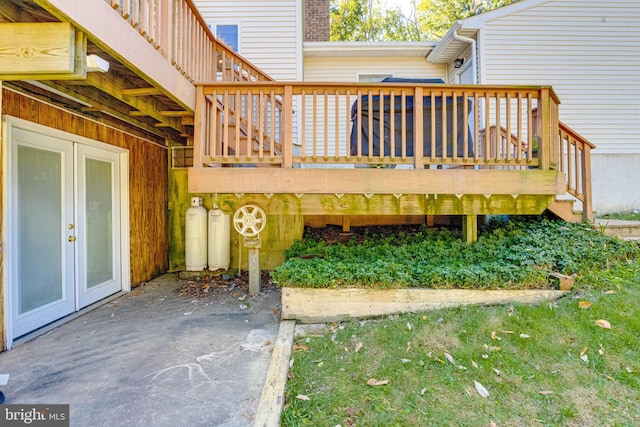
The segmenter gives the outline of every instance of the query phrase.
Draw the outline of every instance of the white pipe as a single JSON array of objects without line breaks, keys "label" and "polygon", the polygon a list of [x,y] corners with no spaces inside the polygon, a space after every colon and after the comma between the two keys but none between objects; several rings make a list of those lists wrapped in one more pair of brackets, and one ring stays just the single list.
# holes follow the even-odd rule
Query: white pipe
[{"label": "white pipe", "polygon": [[471,45],[472,55],[471,53],[473,80],[474,84],[478,84],[477,77],[477,61],[476,42],[474,39],[465,37],[458,34],[457,29],[453,33],[454,39],[468,43],[472,44]]}]

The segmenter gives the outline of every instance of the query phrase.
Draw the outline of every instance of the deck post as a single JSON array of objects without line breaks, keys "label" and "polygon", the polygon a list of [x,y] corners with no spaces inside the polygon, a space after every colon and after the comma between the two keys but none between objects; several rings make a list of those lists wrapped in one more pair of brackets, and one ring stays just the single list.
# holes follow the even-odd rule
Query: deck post
[{"label": "deck post", "polygon": [[414,142],[413,146],[414,150],[414,169],[424,169],[423,150],[423,97],[423,87],[415,87],[414,94]]},{"label": "deck post", "polygon": [[261,275],[259,257],[259,250],[261,246],[259,238],[251,238],[245,237],[245,246],[248,250],[248,259],[249,281],[249,291],[250,295],[256,295],[260,293],[261,281]]},{"label": "deck post", "polygon": [[475,242],[478,236],[478,215],[463,215],[463,240],[468,243]]},{"label": "deck post", "polygon": [[540,105],[540,114],[538,118],[540,121],[540,128],[539,126],[541,142],[539,149],[540,169],[545,170],[549,170],[551,165],[551,122],[552,124],[551,115],[551,101],[549,88],[541,88],[539,101]]},{"label": "deck post", "polygon": [[583,144],[581,161],[582,167],[581,175],[582,177],[582,189],[583,197],[582,204],[583,202],[582,213],[584,222],[591,222],[593,218],[592,205],[591,171],[591,162],[590,153],[591,147],[587,144]]},{"label": "deck post", "polygon": [[284,88],[283,111],[283,118],[282,125],[284,126],[283,135],[283,140],[281,141],[283,154],[283,168],[292,168],[293,166],[293,110],[292,106],[293,100],[293,94],[292,85],[285,85]]},{"label": "deck post", "polygon": [[193,153],[193,167],[203,167],[203,162],[202,153],[204,152],[203,145],[205,144],[206,138],[207,121],[206,112],[207,111],[206,104],[207,101],[204,95],[204,86],[200,85],[196,85],[196,99],[194,117],[194,130]]}]

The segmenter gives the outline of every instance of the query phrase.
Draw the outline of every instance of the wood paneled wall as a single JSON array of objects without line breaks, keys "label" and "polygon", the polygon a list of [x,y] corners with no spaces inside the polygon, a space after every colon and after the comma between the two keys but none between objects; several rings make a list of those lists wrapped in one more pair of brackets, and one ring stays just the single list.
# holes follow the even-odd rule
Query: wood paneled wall
[{"label": "wood paneled wall", "polygon": [[68,112],[5,88],[2,92],[2,113],[129,150],[129,167],[131,282],[133,286],[157,276],[168,270],[168,227],[167,223],[168,183],[168,172],[167,149],[160,145],[163,141],[149,141]]}]

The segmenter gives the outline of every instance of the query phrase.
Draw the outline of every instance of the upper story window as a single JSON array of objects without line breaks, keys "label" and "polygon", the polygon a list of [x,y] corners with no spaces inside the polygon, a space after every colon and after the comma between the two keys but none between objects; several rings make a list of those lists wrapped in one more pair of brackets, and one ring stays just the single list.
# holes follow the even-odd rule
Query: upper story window
[{"label": "upper story window", "polygon": [[235,24],[209,24],[209,27],[216,36],[219,39],[231,47],[234,51],[239,52],[240,48],[239,39],[239,25]]}]

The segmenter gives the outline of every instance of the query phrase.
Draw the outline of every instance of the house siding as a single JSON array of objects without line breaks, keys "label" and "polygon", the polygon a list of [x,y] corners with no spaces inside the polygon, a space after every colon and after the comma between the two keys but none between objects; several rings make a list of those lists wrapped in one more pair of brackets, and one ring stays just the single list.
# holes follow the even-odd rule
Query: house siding
[{"label": "house siding", "polygon": [[593,210],[600,214],[640,208],[640,192],[637,186],[638,165],[640,161],[640,100],[640,3],[636,1],[552,0],[513,13],[488,19],[478,34],[481,66],[481,83],[498,84],[552,85],[560,100],[560,119],[598,147],[592,153]]},{"label": "house siding", "polygon": [[561,100],[560,119],[597,145],[597,154],[640,154],[640,140],[636,137],[640,132],[640,45],[640,3],[633,1],[604,2],[593,0],[559,0],[548,2],[508,15],[489,20],[481,30],[482,40],[482,84],[499,84],[552,85]]},{"label": "house siding", "polygon": [[[433,64],[426,62],[423,57],[360,57],[356,60],[352,57],[312,57],[305,58],[304,71],[304,80],[308,82],[357,82],[360,74],[390,74],[395,77],[410,78],[438,78],[445,79],[446,67],[441,64]],[[328,146],[327,155],[331,156],[335,155],[336,145],[334,141],[335,129],[335,105],[330,101],[328,108],[328,127],[327,134],[331,137]],[[348,141],[347,123],[341,122],[339,131],[340,139],[338,151],[340,155],[345,155],[347,151]],[[306,114],[307,154],[311,154],[312,143],[311,138],[312,106],[307,102]],[[324,140],[318,142],[320,149],[319,154],[324,154]],[[323,136],[324,132],[323,125],[319,123],[318,134]]]},{"label": "house siding", "polygon": [[240,54],[276,80],[283,81],[292,81],[301,80],[301,66],[302,62],[301,51],[302,33],[301,2],[296,0],[276,1],[223,1],[202,0],[194,2],[207,24],[239,24],[239,34]]},{"label": "house siding", "polygon": [[[167,271],[168,267],[167,187],[168,179],[167,149],[154,141],[143,139],[47,104],[12,90],[2,89],[2,113],[55,129],[123,148],[129,150],[130,262],[130,280],[133,285],[149,280]],[[2,162],[0,162],[0,177],[2,174]]]}]

